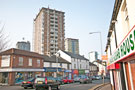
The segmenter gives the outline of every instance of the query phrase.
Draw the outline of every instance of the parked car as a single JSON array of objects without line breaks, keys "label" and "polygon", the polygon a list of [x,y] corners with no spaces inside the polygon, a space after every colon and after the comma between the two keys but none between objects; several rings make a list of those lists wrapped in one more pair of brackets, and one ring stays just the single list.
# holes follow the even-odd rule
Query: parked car
[{"label": "parked car", "polygon": [[102,76],[96,76],[96,80],[98,80],[102,79]]},{"label": "parked car", "polygon": [[110,76],[108,75],[103,78],[107,79],[110,79]]},{"label": "parked car", "polygon": [[58,80],[62,86],[63,83],[64,85],[63,78],[62,77],[57,77],[55,78],[57,82]]},{"label": "parked car", "polygon": [[55,89],[60,90],[60,82],[58,81],[56,81],[56,79],[52,77],[37,77],[35,80],[34,85],[36,90],[45,90],[43,89],[51,90],[48,88],[57,88]]},{"label": "parked car", "polygon": [[92,79],[87,77],[88,76],[85,76],[80,78],[80,83],[92,83]]},{"label": "parked car", "polygon": [[80,81],[80,77],[75,77],[74,80],[74,82],[79,82]]},{"label": "parked car", "polygon": [[23,89],[27,89],[29,87],[34,88],[34,84],[35,78],[30,78],[32,79],[29,79],[25,81],[23,81],[21,86],[25,88]]},{"label": "parked car", "polygon": [[64,79],[63,77],[63,82],[66,83],[73,83],[74,81],[74,80],[67,77],[65,77]]},{"label": "parked car", "polygon": [[96,80],[96,76],[92,76],[90,77],[92,80]]}]

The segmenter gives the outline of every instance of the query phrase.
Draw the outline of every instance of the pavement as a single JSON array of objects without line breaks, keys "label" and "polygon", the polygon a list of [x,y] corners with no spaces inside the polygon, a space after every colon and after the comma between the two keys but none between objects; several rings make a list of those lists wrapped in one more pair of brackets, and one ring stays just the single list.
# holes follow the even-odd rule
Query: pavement
[{"label": "pavement", "polygon": [[111,88],[111,84],[108,84],[99,89],[100,90],[113,90]]},{"label": "pavement", "polygon": [[111,84],[110,83],[107,83],[103,84],[99,84],[88,90],[113,90],[111,88]]}]

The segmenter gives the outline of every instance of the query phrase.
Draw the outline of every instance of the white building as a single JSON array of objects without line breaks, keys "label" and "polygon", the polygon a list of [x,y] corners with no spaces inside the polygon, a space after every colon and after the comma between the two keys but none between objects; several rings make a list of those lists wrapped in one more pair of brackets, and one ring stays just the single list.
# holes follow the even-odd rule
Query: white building
[{"label": "white building", "polygon": [[89,60],[85,58],[85,57],[78,54],[73,54],[73,53],[60,50],[56,53],[60,55],[60,57],[61,57],[70,62],[71,63],[71,67],[70,67],[72,71],[72,76],[85,75],[89,75]]},{"label": "white building", "polygon": [[103,61],[99,61],[97,62],[93,62],[93,64],[97,65],[98,69],[98,75],[100,75],[104,74],[105,77],[107,71],[106,68],[105,64],[103,63],[101,62]]},{"label": "white building", "polygon": [[89,66],[90,76],[93,76],[98,75],[98,69],[97,65],[93,64],[94,63],[89,62]]},{"label": "white building", "polygon": [[106,50],[105,50],[109,58],[107,67],[110,72],[111,83],[114,90],[135,90],[135,0],[115,0],[115,2],[112,17],[109,28],[108,32],[107,41]]},{"label": "white building", "polygon": [[92,62],[97,61],[98,57],[98,53],[95,51],[91,51],[93,52],[89,52],[89,58],[90,62]]}]

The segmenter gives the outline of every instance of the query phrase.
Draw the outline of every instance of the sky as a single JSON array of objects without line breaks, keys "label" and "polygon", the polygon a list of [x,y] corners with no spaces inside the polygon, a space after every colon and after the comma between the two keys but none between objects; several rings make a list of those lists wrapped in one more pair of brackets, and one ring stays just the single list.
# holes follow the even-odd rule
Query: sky
[{"label": "sky", "polygon": [[103,50],[102,51],[104,55],[105,53],[105,49],[107,40],[107,36],[111,19],[115,0],[0,0],[0,21],[1,25],[4,25],[4,33],[7,37],[8,35],[9,43],[9,47],[11,48],[15,48],[18,41],[22,41],[22,38],[25,38],[26,41],[30,41],[32,46],[33,25],[33,20],[39,12],[39,10],[43,7],[54,9],[65,12],[65,38],[72,38],[79,39],[79,47],[80,55],[84,55],[87,59],[88,57],[88,53],[92,51],[97,51],[99,55],[99,59],[100,58],[101,52],[100,33],[90,34],[88,33],[93,32],[101,32],[102,40],[102,46]]}]

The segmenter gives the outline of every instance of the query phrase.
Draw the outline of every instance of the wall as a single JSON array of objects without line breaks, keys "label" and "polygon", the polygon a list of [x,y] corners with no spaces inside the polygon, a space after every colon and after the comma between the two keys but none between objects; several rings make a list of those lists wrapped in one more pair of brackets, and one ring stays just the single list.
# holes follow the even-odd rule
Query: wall
[{"label": "wall", "polygon": [[[72,58],[72,69],[85,69],[89,69],[89,61],[85,60],[83,60]],[[74,68],[74,65],[76,65],[76,68]],[[87,68],[86,67],[87,65]]]},{"label": "wall", "polygon": [[44,67],[50,67],[50,62],[44,62]]},{"label": "wall", "polygon": [[66,54],[62,51],[59,50],[57,53],[60,53],[60,57],[61,57],[69,62],[71,62],[71,57],[70,56]]},{"label": "wall", "polygon": [[[14,57],[12,64],[13,66],[11,67],[16,68],[43,68],[43,60],[39,58],[31,57],[24,56],[20,55],[15,55],[15,59]],[[23,66],[20,66],[18,65],[19,61],[19,57],[23,57]],[[28,59],[31,58],[32,60],[32,66],[28,66]],[[37,66],[37,62],[38,58],[40,61],[40,66]]]}]

